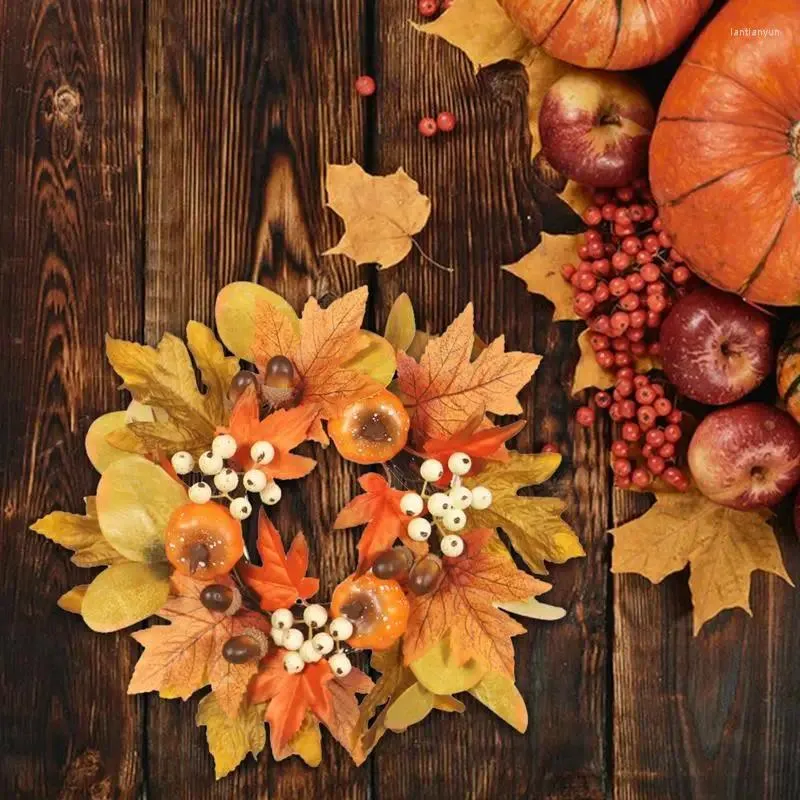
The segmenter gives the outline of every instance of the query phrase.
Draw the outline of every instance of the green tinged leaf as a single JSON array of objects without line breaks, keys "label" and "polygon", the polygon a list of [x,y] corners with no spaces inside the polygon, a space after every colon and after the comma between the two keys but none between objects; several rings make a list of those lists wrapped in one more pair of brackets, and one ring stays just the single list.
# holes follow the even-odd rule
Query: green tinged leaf
[{"label": "green tinged leaf", "polygon": [[220,779],[235,769],[246,757],[249,752],[255,757],[262,751],[266,743],[266,730],[264,722],[264,705],[244,705],[236,717],[229,717],[220,706],[213,691],[201,699],[197,709],[196,725],[206,727],[206,735],[209,751],[214,759],[216,779]]},{"label": "green tinged leaf", "polygon": [[394,699],[388,707],[384,720],[386,728],[395,732],[399,732],[423,720],[433,708],[435,695],[418,682],[414,682]]},{"label": "green tinged leaf", "polygon": [[384,337],[396,350],[407,351],[411,345],[417,332],[415,316],[412,303],[409,297],[405,292],[397,297],[392,306],[385,326]]},{"label": "green tinged leaf", "polygon": [[167,524],[175,509],[189,501],[185,486],[174,479],[161,467],[138,455],[131,455],[124,459],[113,463],[101,477],[97,491],[97,508],[99,524],[104,536],[114,548],[132,561],[153,562],[165,560],[164,535]]},{"label": "green tinged leaf", "polygon": [[165,564],[146,564],[127,562],[109,567],[98,575],[87,589],[81,607],[81,612],[86,623],[91,629],[100,632],[116,631],[134,624],[156,613],[165,603],[169,594],[169,567]]},{"label": "green tinged leaf", "polygon": [[445,637],[439,643],[432,647],[419,659],[410,664],[410,668],[419,682],[430,692],[436,695],[451,695],[469,689],[479,682],[486,672],[486,667],[474,660],[470,660],[459,666],[451,657],[449,638]]},{"label": "green tinged leaf", "polygon": [[394,376],[396,368],[395,350],[385,338],[369,331],[361,330],[360,335],[363,346],[352,359],[343,364],[343,368],[355,370],[372,378],[382,386],[387,386]]},{"label": "green tinged leaf", "polygon": [[525,601],[511,602],[497,604],[497,608],[519,616],[547,621],[555,621],[562,618],[566,615],[566,609],[557,606],[544,603],[540,601],[534,596]]},{"label": "green tinged leaf", "polygon": [[478,684],[469,690],[474,697],[501,718],[521,733],[526,731],[528,723],[528,713],[524,700],[511,679],[504,675],[495,672],[491,672],[486,674]]}]

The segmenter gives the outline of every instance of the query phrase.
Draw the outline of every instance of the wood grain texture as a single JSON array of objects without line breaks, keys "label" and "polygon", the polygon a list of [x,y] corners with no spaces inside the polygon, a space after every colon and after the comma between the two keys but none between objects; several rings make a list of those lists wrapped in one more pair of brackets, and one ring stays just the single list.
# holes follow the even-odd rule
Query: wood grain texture
[{"label": "wood grain texture", "polygon": [[[505,797],[601,798],[607,792],[605,727],[607,670],[604,527],[608,515],[606,474],[597,467],[603,447],[603,433],[572,435],[569,417],[577,404],[569,396],[570,373],[576,357],[573,326],[550,326],[551,307],[527,293],[523,284],[500,272],[500,264],[513,262],[537,243],[542,221],[534,196],[529,164],[530,145],[524,109],[526,88],[523,73],[506,64],[476,78],[464,56],[445,43],[414,31],[408,23],[408,4],[397,0],[376,3],[376,131],[371,159],[374,173],[387,174],[402,165],[432,200],[432,219],[416,239],[427,254],[454,269],[452,275],[428,264],[414,251],[400,266],[379,274],[380,322],[398,293],[406,290],[414,301],[420,326],[439,333],[470,299],[475,303],[477,333],[487,340],[505,332],[509,347],[546,354],[532,387],[521,395],[531,424],[519,437],[520,450],[538,449],[545,440],[559,442],[566,461],[556,478],[540,490],[565,497],[570,502],[569,520],[580,529],[590,558],[551,570],[556,589],[545,598],[568,607],[568,619],[555,624],[530,623],[528,634],[516,640],[517,678],[531,715],[528,734],[521,736],[469,698],[465,716],[435,714],[402,736],[385,738],[375,753],[375,792],[380,799],[443,796],[478,798]],[[455,132],[426,140],[416,132],[419,118],[450,109],[459,120]]]},{"label": "wood grain texture", "polygon": [[26,532],[31,521],[56,507],[78,510],[98,481],[83,451],[83,438],[92,418],[123,403],[110,371],[104,368],[103,337],[106,330],[132,339],[141,335],[141,299],[137,273],[141,259],[140,151],[143,135],[141,2],[41,0],[21,3],[0,2],[0,184],[4,196],[0,216],[0,373],[3,377],[0,448],[3,513],[0,523],[0,591],[2,652],[0,730],[0,796],[12,798],[134,797],[142,776],[142,703],[124,696],[134,659],[134,646],[125,635],[99,636],[56,608],[55,600],[71,586],[89,580],[92,573],[71,566],[68,552]]},{"label": "wood grain texture", "polygon": [[[325,303],[356,286],[367,273],[344,258],[322,258],[318,255],[336,240],[336,217],[324,208],[324,164],[362,160],[364,131],[361,105],[352,101],[352,81],[360,72],[363,8],[350,0],[323,3],[241,2],[150,0],[147,10],[147,245],[145,277],[146,338],[153,343],[165,330],[180,331],[188,319],[213,320],[213,300],[221,287],[232,280],[257,280],[283,294],[299,309],[310,294]],[[148,700],[148,790],[154,798],[279,797],[367,797],[370,768],[358,770],[326,736],[323,767],[313,771],[294,758],[276,765],[265,751],[257,764],[251,758],[235,774],[215,784],[202,730],[193,727],[196,701],[167,703],[154,697]],[[355,535],[330,530],[334,515],[356,491],[355,471],[333,452],[319,453],[320,466],[307,480],[284,486],[285,495],[273,518],[287,537],[302,527],[310,538],[312,570],[322,578],[321,595],[326,597],[355,564]]]}]

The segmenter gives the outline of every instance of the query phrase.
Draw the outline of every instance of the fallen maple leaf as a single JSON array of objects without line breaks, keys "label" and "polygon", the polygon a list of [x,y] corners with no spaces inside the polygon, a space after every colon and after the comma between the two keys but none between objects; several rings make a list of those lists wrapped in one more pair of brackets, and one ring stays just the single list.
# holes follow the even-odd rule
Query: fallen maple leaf
[{"label": "fallen maple leaf", "polygon": [[367,524],[358,542],[359,569],[367,568],[375,556],[389,548],[400,539],[417,554],[422,554],[428,551],[427,543],[411,540],[407,533],[409,518],[400,508],[400,501],[406,492],[391,487],[384,477],[376,473],[370,472],[359,477],[359,483],[364,492],[351,500],[339,513],[334,523],[334,529],[345,529]]},{"label": "fallen maple leaf", "polygon": [[[232,460],[243,471],[256,468],[262,471],[270,479],[295,479],[303,477],[312,471],[317,463],[314,459],[294,454],[292,450],[306,440],[308,432],[317,417],[315,409],[309,406],[278,410],[260,420],[260,403],[254,386],[248,386],[237,401],[232,411],[228,426],[218,428],[219,432],[231,433],[239,446]],[[274,449],[274,455],[269,464],[255,464],[250,454],[252,445],[260,441],[268,441]]]},{"label": "fallen maple leaf", "polygon": [[270,612],[282,608],[290,607],[299,600],[305,600],[317,593],[320,581],[316,578],[305,577],[309,555],[307,543],[303,534],[299,532],[293,539],[287,554],[284,550],[280,534],[261,508],[258,524],[257,549],[262,562],[260,566],[242,563],[238,570],[243,581],[259,595],[261,608]]},{"label": "fallen maple leaf", "polygon": [[131,634],[145,649],[136,665],[128,689],[129,694],[158,691],[164,696],[186,699],[194,692],[210,683],[221,708],[230,717],[237,716],[249,682],[258,669],[256,663],[232,664],[222,657],[222,647],[229,638],[242,634],[249,628],[269,632],[269,626],[263,614],[242,609],[233,616],[207,609],[200,600],[200,591],[211,583],[233,584],[228,577],[218,577],[211,581],[198,581],[175,572],[171,579],[174,594],[157,613],[172,624],[155,626]]},{"label": "fallen maple leaf", "polygon": [[376,263],[383,269],[393,266],[405,258],[412,246],[414,234],[421,230],[429,218],[431,206],[429,198],[419,192],[417,183],[400,168],[394,174],[387,176],[375,176],[367,174],[355,161],[347,165],[328,164],[326,182],[328,205],[345,221],[345,232],[337,245],[325,251],[324,255],[344,253],[359,264]]},{"label": "fallen maple leaf", "polygon": [[[505,532],[513,546],[533,572],[547,574],[545,562],[562,563],[569,559],[586,555],[577,535],[561,516],[567,506],[561,499],[552,497],[522,497],[518,493],[522,488],[539,484],[549,479],[561,465],[561,456],[557,454],[522,454],[512,450],[506,463],[490,463],[481,471],[464,480],[469,488],[484,486],[492,491],[492,504],[485,510],[468,509],[469,524],[476,527],[498,528]],[[493,548],[503,544],[494,538],[487,546]]]},{"label": "fallen maple leaf", "polygon": [[793,586],[785,568],[775,535],[768,521],[772,515],[768,510],[740,511],[715,504],[693,489],[686,493],[657,494],[655,504],[639,518],[613,529],[612,573],[639,573],[655,584],[671,573],[690,565],[689,583],[694,607],[694,634],[698,634],[703,624],[726,608],[740,607],[752,615],[749,602],[751,572],[761,570],[777,575]]},{"label": "fallen maple leaf", "polygon": [[[159,408],[167,416],[167,421],[140,422],[134,421],[108,434],[107,442],[122,450],[147,454],[162,450],[171,453],[184,449],[197,455],[208,447],[217,427],[226,421],[225,399],[231,380],[239,369],[238,359],[225,356],[222,347],[209,328],[197,322],[187,324],[188,351],[181,339],[166,333],[156,348],[106,337],[107,358],[136,401]],[[190,351],[199,370],[206,390],[203,394],[198,389]]]},{"label": "fallen maple leaf", "polygon": [[474,339],[474,315],[472,303],[468,305],[440,337],[429,341],[419,363],[402,352],[398,354],[398,385],[412,418],[412,424],[418,438],[447,438],[458,431],[477,413],[520,414],[523,410],[516,396],[530,380],[541,360],[541,356],[519,352],[504,352],[505,336],[500,336],[489,344],[474,361],[470,361]]},{"label": "fallen maple leaf", "polygon": [[511,638],[526,631],[522,626],[494,605],[499,603],[526,599],[546,592],[551,586],[517,569],[509,556],[493,552],[485,546],[494,533],[487,529],[476,529],[464,534],[466,554],[456,559],[445,559],[442,580],[435,591],[426,595],[410,597],[411,611],[406,632],[403,638],[403,661],[407,666],[423,656],[449,633],[450,651],[455,664],[463,664],[473,658],[490,670],[514,678],[514,656]]}]

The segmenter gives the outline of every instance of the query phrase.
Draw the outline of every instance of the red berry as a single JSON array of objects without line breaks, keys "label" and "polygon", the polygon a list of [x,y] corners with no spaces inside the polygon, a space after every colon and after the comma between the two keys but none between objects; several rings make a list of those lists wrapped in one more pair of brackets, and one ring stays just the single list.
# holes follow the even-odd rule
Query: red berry
[{"label": "red berry", "polygon": [[638,295],[632,292],[630,292],[620,298],[619,305],[623,310],[630,312],[634,311],[639,308],[640,303],[640,299]]},{"label": "red berry", "polygon": [[640,250],[635,257],[636,263],[642,266],[646,265],[651,262],[651,255],[648,251],[644,250]]},{"label": "red berry", "polygon": [[647,431],[646,438],[647,443],[652,446],[657,448],[662,446],[664,444],[665,440],[664,434],[662,430],[657,428],[652,429]]},{"label": "red berry", "polygon": [[455,0],[442,0],[442,10],[445,11],[451,7],[454,4]]},{"label": "red berry", "polygon": [[542,446],[541,451],[543,453],[558,453],[559,449],[557,445],[553,443],[547,443]]},{"label": "red berry", "polygon": [[613,219],[617,209],[617,206],[613,203],[608,202],[604,204],[601,209],[601,215],[604,220],[609,221]]},{"label": "red berry", "polygon": [[653,447],[649,444],[644,444],[641,448],[641,452],[644,457],[647,458],[653,455]]},{"label": "red berry", "polygon": [[629,267],[631,262],[630,255],[621,251],[619,251],[614,253],[611,259],[612,266],[618,271],[623,271]]},{"label": "red berry", "polygon": [[444,111],[437,114],[436,122],[438,129],[443,132],[452,132],[456,126],[456,117],[452,112]]},{"label": "red berry", "polygon": [[677,424],[669,424],[665,427],[664,432],[665,438],[667,442],[674,443],[678,442],[682,436],[682,430]]},{"label": "red berry", "polygon": [[670,236],[666,232],[662,230],[658,235],[658,241],[661,247],[666,248],[672,248],[672,241]]},{"label": "red berry", "polygon": [[639,425],[633,422],[625,422],[622,426],[621,435],[624,440],[630,442],[635,442],[641,437],[641,430]]},{"label": "red berry", "polygon": [[647,312],[642,309],[637,309],[630,313],[629,319],[631,328],[634,329],[640,329],[644,327],[647,319]]},{"label": "red berry", "polygon": [[667,417],[667,420],[670,424],[679,425],[681,424],[683,417],[683,413],[679,410],[675,409],[669,413]]},{"label": "red berry", "polygon": [[593,262],[586,260],[581,260],[578,265],[578,272],[585,273],[593,273]]},{"label": "red berry", "polygon": [[592,330],[606,335],[610,329],[609,317],[606,315],[599,315],[592,319],[589,326]]},{"label": "red berry", "polygon": [[641,405],[637,411],[637,418],[642,429],[646,430],[652,428],[655,424],[657,417],[655,411],[651,405]]},{"label": "red berry", "polygon": [[672,409],[672,404],[670,400],[664,397],[657,397],[653,403],[656,413],[661,417],[667,417],[670,413]]},{"label": "red berry", "polygon": [[594,424],[595,418],[595,413],[593,409],[587,406],[582,406],[577,411],[575,417],[577,423],[584,427],[589,427]]},{"label": "red berry", "polygon": [[623,419],[633,419],[636,415],[636,403],[631,399],[627,399],[620,402],[620,411]]},{"label": "red berry", "polygon": [[674,269],[672,276],[672,280],[679,285],[684,284],[688,281],[691,276],[689,269],[684,266],[679,266]]},{"label": "red berry", "polygon": [[634,372],[632,368],[626,367],[618,370],[617,369],[616,376],[617,379],[628,379],[633,380],[634,376]]},{"label": "red berry", "polygon": [[652,227],[654,231],[659,232],[663,229],[663,224],[660,217],[657,216],[652,219]]},{"label": "red berry", "polygon": [[[418,124],[418,129],[421,135],[429,138],[435,135],[437,131],[436,121],[430,117],[423,117]],[[420,0],[420,5],[424,2],[433,2],[435,6],[435,0]]]},{"label": "red berry", "polygon": [[616,475],[619,475],[623,477],[628,476],[632,470],[632,465],[630,460],[626,458],[617,458],[612,463],[612,469]]},{"label": "red berry", "polygon": [[665,469],[662,476],[665,481],[670,485],[674,485],[684,479],[684,476],[682,472],[678,467],[670,466]]},{"label": "red berry", "polygon": [[620,187],[615,190],[616,197],[623,202],[630,203],[634,198],[634,189],[630,186],[626,186],[624,187]]},{"label": "red berry", "polygon": [[357,78],[355,85],[356,92],[361,96],[365,97],[373,95],[376,90],[376,84],[373,78],[367,75],[362,75]]},{"label": "red berry", "polygon": [[659,280],[648,285],[646,291],[647,296],[658,295],[663,295],[666,291],[666,285],[663,281]]},{"label": "red berry", "polygon": [[658,266],[652,263],[646,263],[641,268],[639,273],[646,282],[651,283],[659,280],[661,274]]},{"label": "red berry", "polygon": [[658,454],[662,457],[666,459],[670,459],[674,457],[676,450],[674,444],[669,442],[665,442],[658,450]]},{"label": "red berry", "polygon": [[[626,337],[632,342],[638,343],[642,343],[646,352],[646,346],[642,342],[645,335],[644,329],[640,328],[629,328],[626,332]],[[635,352],[632,347],[630,352]]]},{"label": "red berry", "polygon": [[623,297],[628,291],[628,285],[626,280],[621,277],[615,277],[608,282],[609,290],[612,295],[616,297]]},{"label": "red berry", "polygon": [[579,246],[577,251],[580,258],[585,261],[589,256],[588,246],[586,245]]},{"label": "red berry", "polygon": [[663,312],[667,306],[667,300],[662,294],[652,294],[647,299],[647,305],[649,309],[658,313]]},{"label": "red berry", "polygon": [[627,378],[618,379],[616,382],[616,389],[622,397],[628,397],[634,393],[634,382]]},{"label": "red berry", "polygon": [[655,311],[648,311],[647,313],[646,324],[648,328],[658,328],[661,323],[661,314]]},{"label": "red berry", "polygon": [[588,250],[590,257],[597,259],[603,258],[604,252],[604,246],[602,241],[592,241],[587,244]]},{"label": "red berry", "polygon": [[659,240],[657,236],[653,234],[649,234],[645,236],[642,242],[644,249],[651,253],[656,253],[660,248]]},{"label": "red berry", "polygon": [[631,235],[635,233],[635,226],[631,223],[623,223],[625,224],[614,223],[613,227],[613,231],[615,236],[621,239]]},{"label": "red berry", "polygon": [[604,369],[610,369],[614,366],[615,362],[614,354],[609,350],[595,352],[595,358],[598,364]]},{"label": "red berry", "polygon": [[608,192],[604,191],[596,190],[593,194],[593,200],[596,206],[601,207],[610,202],[611,196]]},{"label": "red berry", "polygon": [[588,225],[598,225],[602,219],[602,215],[600,209],[595,205],[587,207],[583,214],[583,220]]},{"label": "red berry", "polygon": [[595,301],[591,294],[584,292],[582,292],[575,296],[573,305],[576,314],[583,319],[587,318],[595,308]]},{"label": "red berry", "polygon": [[602,235],[599,230],[593,228],[589,228],[584,234],[584,240],[587,245],[595,241],[602,242]]},{"label": "red berry", "polygon": [[614,222],[618,224],[627,224],[631,222],[631,219],[627,208],[617,208],[614,215]]},{"label": "red berry", "polygon": [[561,267],[561,273],[565,280],[570,281],[572,277],[576,274],[576,269],[573,265],[569,264],[563,264]]},{"label": "red berry", "polygon": [[636,389],[642,388],[644,386],[650,386],[650,378],[646,375],[638,374],[633,379],[633,384]]},{"label": "red berry", "polygon": [[630,341],[625,337],[615,337],[612,341],[612,349],[617,352],[625,352],[629,350],[630,346]]},{"label": "red berry", "polygon": [[615,365],[623,367],[632,365],[634,360],[630,353],[624,352],[616,352],[614,358]]},{"label": "red berry", "polygon": [[620,422],[623,418],[621,412],[619,403],[612,403],[609,409],[609,416],[613,422]]},{"label": "red berry", "polygon": [[683,263],[685,260],[679,252],[673,248],[671,248],[668,255],[669,259],[677,264]]},{"label": "red berry", "polygon": [[639,273],[634,273],[627,276],[626,281],[630,290],[636,292],[640,292],[644,288],[645,284],[644,280]]},{"label": "red berry", "polygon": [[418,10],[421,16],[426,17],[430,17],[436,14],[439,9],[439,4],[438,0],[418,0]]},{"label": "red berry", "polygon": [[593,274],[603,277],[609,276],[611,272],[611,266],[609,260],[605,258],[599,258],[593,262],[592,267]]},{"label": "red berry", "polygon": [[656,210],[654,206],[648,204],[643,206],[643,221],[649,221],[653,220],[656,216]]},{"label": "red berry", "polygon": [[621,311],[616,311],[610,317],[610,324],[612,332],[616,335],[621,335],[626,331],[630,324],[630,318],[627,312]]},{"label": "red berry", "polygon": [[629,206],[629,214],[632,221],[637,222],[641,221],[644,216],[644,210],[642,206],[637,204],[632,204],[634,205]]},{"label": "red berry", "polygon": [[647,468],[655,475],[660,475],[664,471],[666,464],[663,458],[654,454],[647,459]]},{"label": "red berry", "polygon": [[653,477],[649,470],[642,468],[636,468],[631,475],[631,480],[638,488],[646,488],[652,483]]},{"label": "red berry", "polygon": [[[647,352],[647,346],[644,342],[639,340],[643,337],[644,333],[641,329],[630,329],[625,333],[632,340],[630,351],[634,357],[639,358],[645,356]],[[636,339],[634,339],[634,334],[637,334]]]},{"label": "red berry", "polygon": [[611,395],[604,391],[598,391],[594,396],[595,404],[600,408],[605,409],[609,408],[612,402]]},{"label": "red berry", "polygon": [[635,397],[637,402],[644,406],[653,406],[653,405],[657,398],[655,390],[649,386],[644,386],[638,389],[637,389]]},{"label": "red berry", "polygon": [[579,272],[578,287],[585,292],[591,292],[597,284],[597,278],[589,272]]},{"label": "red berry", "polygon": [[626,458],[629,454],[629,448],[628,443],[623,440],[613,440],[611,447],[611,451],[613,455],[619,458]]},{"label": "red berry", "polygon": [[641,242],[637,236],[626,236],[623,240],[621,246],[623,251],[628,254],[633,256],[642,249]]},{"label": "red berry", "polygon": [[629,489],[631,485],[631,481],[629,477],[617,476],[615,478],[614,484],[617,488],[622,489]]},{"label": "red berry", "polygon": [[589,336],[590,345],[594,351],[604,350],[609,348],[610,342],[609,338],[603,334],[593,333]]}]

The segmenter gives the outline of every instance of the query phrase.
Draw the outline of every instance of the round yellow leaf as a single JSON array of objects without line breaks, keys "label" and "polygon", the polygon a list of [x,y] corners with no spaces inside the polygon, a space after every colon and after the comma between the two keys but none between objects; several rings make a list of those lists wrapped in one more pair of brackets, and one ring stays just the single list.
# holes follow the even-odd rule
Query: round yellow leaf
[{"label": "round yellow leaf", "polygon": [[402,731],[425,718],[432,709],[434,704],[435,696],[420,683],[415,682],[398,696],[387,709],[384,721],[386,728],[397,732]]},{"label": "round yellow leaf", "polygon": [[370,331],[362,330],[359,334],[359,342],[362,346],[356,355],[342,366],[369,376],[382,386],[387,386],[393,378],[396,368],[396,361],[395,350],[388,340]]},{"label": "round yellow leaf", "polygon": [[265,302],[271,305],[286,316],[290,321],[296,335],[299,335],[300,324],[296,313],[289,303],[281,296],[256,283],[246,282],[235,282],[227,285],[219,292],[216,299],[215,314],[218,333],[225,346],[238,357],[247,361],[255,361],[253,347],[256,322],[256,310],[258,305]]},{"label": "round yellow leaf", "polygon": [[113,463],[118,460],[129,456],[130,454],[109,444],[106,439],[110,433],[125,426],[126,422],[126,411],[117,411],[105,414],[94,420],[87,432],[85,439],[85,449],[90,461],[95,469],[101,474]]},{"label": "round yellow leaf", "polygon": [[98,485],[96,501],[98,521],[104,536],[114,549],[132,561],[143,562],[165,561],[164,532],[170,517],[175,509],[188,501],[187,489],[157,465],[141,456],[129,455],[110,465],[103,474]]},{"label": "round yellow leaf", "polygon": [[449,695],[470,689],[479,682],[486,672],[486,668],[473,659],[462,665],[458,665],[451,660],[449,641],[444,639],[430,649],[419,659],[410,664],[411,669],[419,682],[432,693],[438,695]]},{"label": "round yellow leaf", "polygon": [[81,606],[81,613],[87,625],[93,630],[99,632],[112,632],[130,626],[152,615],[163,606],[169,596],[169,569],[167,564],[145,564],[129,562],[111,566],[98,575],[86,590]]}]

